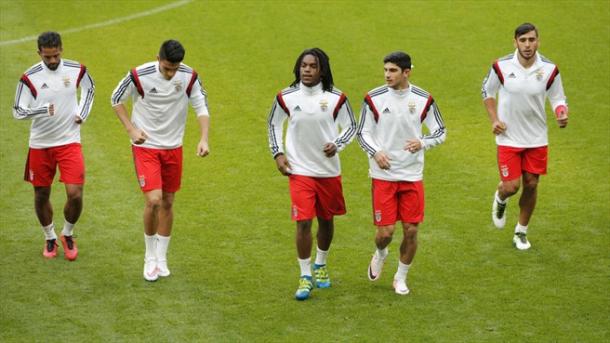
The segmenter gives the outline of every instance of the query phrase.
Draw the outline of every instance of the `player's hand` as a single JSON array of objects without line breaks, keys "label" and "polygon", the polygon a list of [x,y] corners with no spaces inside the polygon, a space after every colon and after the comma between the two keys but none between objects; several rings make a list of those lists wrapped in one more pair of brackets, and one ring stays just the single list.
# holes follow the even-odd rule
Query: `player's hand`
[{"label": "player's hand", "polygon": [[142,130],[137,128],[133,128],[128,132],[131,139],[134,144],[139,145],[145,142],[148,137],[146,133]]},{"label": "player's hand", "polygon": [[207,141],[203,140],[200,140],[197,147],[197,155],[201,157],[204,157],[210,154],[209,149]]},{"label": "player's hand", "polygon": [[77,124],[81,124],[83,121],[81,117],[77,115],[75,115],[74,123],[75,122]]},{"label": "player's hand", "polygon": [[389,157],[386,153],[382,151],[379,151],[375,153],[374,158],[376,162],[381,169],[388,170],[390,169],[390,163],[391,159]]},{"label": "player's hand", "polygon": [[337,146],[333,143],[332,142],[324,144],[323,149],[323,151],[328,158],[332,157],[336,154],[337,150]]},{"label": "player's hand", "polygon": [[506,125],[505,123],[498,120],[497,120],[492,123],[492,132],[496,135],[503,134],[506,130]]},{"label": "player's hand", "polygon": [[407,140],[403,149],[412,153],[418,152],[418,151],[422,149],[422,145],[420,140],[418,139],[409,139],[411,140]]},{"label": "player's hand", "polygon": [[564,128],[567,126],[568,122],[568,112],[567,107],[563,106],[558,110],[558,112],[556,114],[557,122],[560,128]]},{"label": "player's hand", "polygon": [[280,154],[275,159],[277,167],[281,174],[285,176],[288,176],[292,174],[292,171],[289,163],[285,155],[284,154]]},{"label": "player's hand", "polygon": [[50,116],[53,116],[55,114],[54,111],[54,104],[50,104],[48,110]]}]

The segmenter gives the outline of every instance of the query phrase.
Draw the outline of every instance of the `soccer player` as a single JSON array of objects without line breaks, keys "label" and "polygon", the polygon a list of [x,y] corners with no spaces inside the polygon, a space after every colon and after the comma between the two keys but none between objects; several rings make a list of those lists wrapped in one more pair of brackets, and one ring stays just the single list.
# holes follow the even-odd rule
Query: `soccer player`
[{"label": "soccer player", "polygon": [[[501,230],[506,224],[506,210],[508,198],[518,192],[522,178],[523,188],[519,202],[520,212],[512,243],[520,250],[526,250],[532,247],[526,236],[529,222],[535,207],[537,195],[537,186],[540,174],[546,174],[547,164],[547,147],[548,143],[545,107],[545,98],[548,97],[556,117],[559,127],[564,128],[568,122],[568,109],[561,80],[557,66],[537,52],[539,41],[538,32],[535,26],[529,23],[525,23],[516,28],[514,35],[515,52],[496,61],[492,66],[483,82],[482,91],[483,102],[488,113],[493,132],[496,136],[498,166],[501,180],[495,193],[492,208],[492,218],[494,225]],[[495,98],[499,92],[499,101]]]},{"label": "soccer player", "polygon": [[[418,228],[424,217],[424,189],[423,185],[424,151],[442,143],[446,136],[446,130],[438,107],[430,94],[409,82],[412,68],[410,56],[403,52],[392,52],[384,58],[384,72],[386,85],[374,89],[367,94],[364,101],[357,133],[358,141],[369,158],[369,173],[372,179],[373,218],[376,229],[375,243],[377,248],[368,267],[368,276],[371,281],[379,280],[388,252],[388,246],[392,239],[397,220],[402,222],[403,234],[397,271],[394,276],[393,286],[397,294],[404,295],[410,293],[406,281],[408,271],[411,265],[417,249],[417,236]],[[427,136],[421,132],[424,124],[430,132]]]},{"label": "soccer player", "polygon": [[[209,154],[208,141],[209,115],[207,104],[207,95],[195,70],[182,63],[185,53],[183,46],[177,40],[167,40],[162,44],[156,61],[147,63],[133,69],[121,80],[111,96],[111,101],[114,111],[125,128],[132,142],[132,149],[137,177],[145,199],[143,219],[144,225],[145,254],[143,276],[146,281],[155,281],[160,277],[166,277],[170,275],[167,262],[167,252],[172,231],[174,198],[181,185],[182,163],[182,145],[189,101],[195,111],[200,128],[200,138],[196,152],[198,156],[204,157]],[[133,107],[130,121],[125,104],[129,97],[133,97]]]},{"label": "soccer player", "polygon": [[[22,76],[17,86],[13,114],[17,120],[32,120],[29,141],[29,150],[26,163],[24,179],[34,186],[35,210],[46,240],[43,252],[44,258],[54,258],[57,254],[57,238],[50,199],[51,188],[57,167],[60,172],[60,181],[64,183],[67,197],[64,209],[64,225],[60,236],[65,258],[73,262],[79,256],[76,241],[73,235],[75,225],[81,215],[83,204],[83,190],[85,179],[84,161],[80,141],[80,127],[87,119],[92,107],[95,92],[94,83],[85,66],[77,62],[62,58],[63,49],[60,35],[56,32],[44,32],[37,38],[38,53],[42,61],[29,68]],[[80,99],[77,93],[80,87]]]},{"label": "soccer player", "polygon": [[[312,48],[302,52],[297,59],[294,68],[295,81],[290,86],[277,94],[268,118],[268,137],[271,152],[280,173],[288,177],[292,206],[292,220],[296,222],[296,243],[300,273],[299,285],[295,294],[296,300],[304,300],[308,298],[313,286],[310,256],[312,247],[311,221],[317,217],[318,224],[317,239],[317,252],[313,268],[316,286],[320,288],[328,288],[331,284],[326,264],[334,230],[333,216],[346,214],[342,189],[339,153],[352,141],[356,130],[356,122],[351,108],[345,94],[334,87],[333,78],[327,54],[319,48]],[[283,143],[283,123],[288,120],[286,136],[286,151]]]}]

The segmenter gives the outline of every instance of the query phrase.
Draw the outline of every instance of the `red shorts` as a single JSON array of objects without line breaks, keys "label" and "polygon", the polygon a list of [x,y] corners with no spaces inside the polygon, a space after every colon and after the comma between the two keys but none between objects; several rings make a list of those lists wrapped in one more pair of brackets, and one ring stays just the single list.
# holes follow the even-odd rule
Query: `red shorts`
[{"label": "red shorts", "polygon": [[379,226],[384,226],[393,225],[398,221],[415,224],[422,222],[424,217],[424,190],[423,181],[410,182],[406,181],[388,181],[376,179],[372,179],[372,193],[373,205],[374,225]]},{"label": "red shorts", "polygon": [[325,220],[330,220],[336,215],[342,215],[346,213],[345,204],[342,189],[341,176],[324,178],[313,177],[298,175],[292,175],[288,178],[292,204],[292,220],[297,221],[313,219],[315,217],[320,217]]},{"label": "red shorts", "polygon": [[142,191],[146,192],[157,189],[161,189],[165,192],[174,193],[180,190],[182,170],[182,147],[171,149],[157,149],[132,146],[135,168],[138,181]]},{"label": "red shorts", "polygon": [[59,181],[68,184],[83,185],[85,180],[85,175],[84,160],[80,143],[72,143],[65,145],[41,149],[31,148],[29,150],[24,173],[24,180],[29,182],[36,187],[48,187],[52,185],[57,167],[59,167],[60,173],[60,177]]},{"label": "red shorts", "polygon": [[500,176],[502,181],[507,181],[517,179],[521,177],[523,171],[533,174],[539,175],[546,174],[547,169],[548,151],[548,146],[529,148],[518,148],[506,146],[497,146],[497,153],[498,165]]}]

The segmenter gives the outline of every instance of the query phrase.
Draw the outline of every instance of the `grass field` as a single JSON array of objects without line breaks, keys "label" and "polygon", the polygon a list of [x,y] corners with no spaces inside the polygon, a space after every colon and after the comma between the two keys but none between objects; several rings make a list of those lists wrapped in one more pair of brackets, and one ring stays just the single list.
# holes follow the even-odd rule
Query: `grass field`
[{"label": "grass field", "polygon": [[[194,1],[169,10],[112,24],[64,34],[64,57],[86,64],[97,85],[93,112],[81,131],[87,170],[84,212],[77,226],[80,256],[73,264],[61,258],[45,262],[40,255],[43,238],[34,213],[32,186],[22,181],[30,124],[13,120],[11,113],[16,82],[24,71],[39,60],[34,41],[1,45],[0,125],[0,341],[248,341],[573,342],[610,342],[610,139],[610,3],[606,1],[442,1],[422,2],[292,1]],[[292,298],[298,279],[293,224],[290,220],[287,180],[278,173],[267,149],[266,118],[276,92],[291,83],[294,59],[305,47],[320,46],[330,55],[336,85],[347,93],[356,112],[365,92],[383,83],[381,58],[391,50],[406,50],[413,58],[412,82],[435,95],[449,132],[446,143],[426,154],[426,217],[419,234],[420,248],[409,276],[410,296],[395,296],[390,283],[397,262],[398,238],[390,247],[390,258],[381,280],[373,284],[366,277],[366,268],[374,248],[366,156],[354,141],[341,155],[348,215],[336,219],[336,233],[329,260],[333,288],[313,291],[311,300],[299,303]],[[183,189],[177,194],[173,238],[169,254],[172,276],[151,284],[142,279],[143,242],[141,216],[143,201],[134,174],[128,138],[110,107],[109,95],[128,69],[154,59],[163,39],[178,38],[187,48],[185,63],[200,71],[208,93],[211,114],[210,157],[196,158],[197,124],[191,113],[185,138]],[[567,130],[549,125],[550,149],[549,174],[541,179],[538,205],[530,226],[531,251],[519,252],[510,245],[517,215],[517,198],[509,204],[507,230],[497,231],[490,222],[490,202],[497,179],[494,142],[480,96],[480,84],[493,60],[512,51],[512,30],[526,20],[538,25],[541,36],[540,51],[559,65],[572,114]],[[160,1],[0,1],[0,41],[5,42],[51,30],[63,31],[151,10],[167,3]],[[63,185],[55,184],[52,197],[56,225],[62,225]]]}]

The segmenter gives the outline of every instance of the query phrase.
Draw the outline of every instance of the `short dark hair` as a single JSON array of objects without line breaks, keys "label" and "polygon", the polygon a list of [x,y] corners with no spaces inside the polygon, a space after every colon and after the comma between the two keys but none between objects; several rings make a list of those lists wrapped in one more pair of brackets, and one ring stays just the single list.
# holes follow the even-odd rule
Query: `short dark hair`
[{"label": "short dark hair", "polygon": [[397,51],[391,53],[384,57],[384,61],[383,59],[384,64],[387,63],[393,63],[397,65],[403,71],[406,69],[412,69],[411,58],[407,53],[401,51]]},{"label": "short dark hair", "polygon": [[183,61],[185,53],[185,50],[179,41],[169,39],[162,44],[159,52],[159,56],[160,60],[164,60],[168,61],[172,63],[178,63]]},{"label": "short dark hair", "polygon": [[295,79],[291,86],[297,85],[300,81],[300,67],[302,63],[303,58],[307,55],[311,55],[315,57],[318,61],[319,66],[320,70],[320,75],[323,88],[324,91],[332,91],[334,85],[333,78],[328,55],[322,50],[318,48],[311,48],[305,50],[301,53],[297,59],[293,70],[295,77]]},{"label": "short dark hair", "polygon": [[43,33],[39,35],[37,42],[39,52],[43,47],[48,48],[61,48],[62,46],[61,36],[57,32],[49,31]]},{"label": "short dark hair", "polygon": [[536,36],[538,36],[538,32],[536,26],[530,23],[523,23],[515,29],[514,37],[515,39],[522,35],[535,30]]}]

